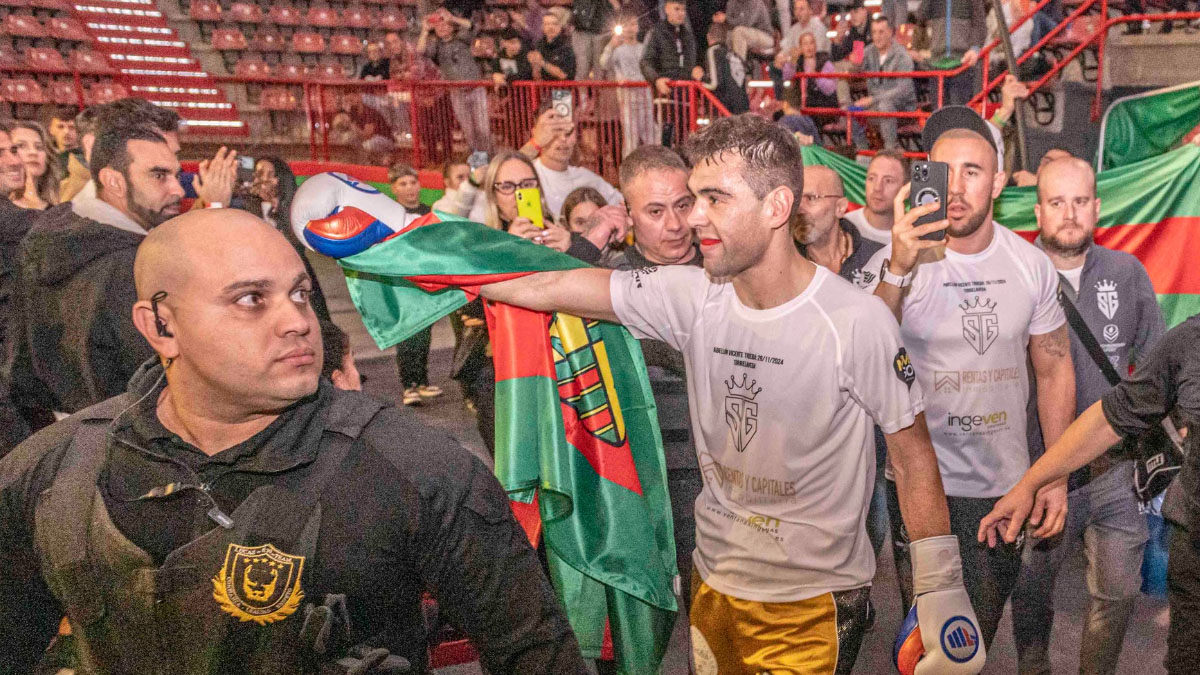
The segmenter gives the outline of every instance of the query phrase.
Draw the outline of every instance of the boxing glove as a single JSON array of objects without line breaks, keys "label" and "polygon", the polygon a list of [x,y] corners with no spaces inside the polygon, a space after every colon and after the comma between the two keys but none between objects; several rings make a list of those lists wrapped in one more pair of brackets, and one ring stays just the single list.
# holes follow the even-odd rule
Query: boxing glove
[{"label": "boxing glove", "polygon": [[341,258],[356,254],[401,230],[418,217],[408,213],[401,205],[368,184],[341,173],[322,173],[309,178],[299,186],[293,198],[290,216],[293,230],[297,238],[311,249],[334,258]]},{"label": "boxing glove", "polygon": [[976,617],[963,584],[958,539],[952,535],[927,538],[912,542],[909,547],[913,573],[914,605],[902,625],[893,650],[894,662],[901,675],[975,675],[981,671],[985,662],[985,649]]}]

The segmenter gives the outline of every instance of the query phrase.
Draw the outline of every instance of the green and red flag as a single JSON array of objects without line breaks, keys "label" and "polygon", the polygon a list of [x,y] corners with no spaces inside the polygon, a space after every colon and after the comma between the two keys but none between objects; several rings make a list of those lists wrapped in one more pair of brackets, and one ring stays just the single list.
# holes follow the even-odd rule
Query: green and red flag
[{"label": "green and red flag", "polygon": [[[614,654],[621,673],[658,673],[677,610],[672,584],[677,573],[664,458],[654,403],[638,343],[622,326],[558,313],[548,314],[488,301],[485,305],[496,373],[496,473],[532,539],[542,529],[553,581],[586,657],[600,658],[607,623],[610,627]],[[500,231],[435,212],[416,221],[399,233],[361,253],[341,260],[351,296],[370,334],[382,349],[399,342],[476,297],[480,285],[539,272],[587,267],[577,259]]]},{"label": "green and red flag", "polygon": [[[1200,311],[1200,269],[1186,253],[1200,250],[1200,147],[1187,145],[1170,152],[1102,172],[1097,175],[1097,193],[1101,201],[1101,213],[1095,234],[1096,244],[1130,253],[1144,264],[1155,289],[1168,326],[1173,326]],[[1011,187],[1004,190],[995,205],[995,219],[1032,241],[1036,237],[1037,229],[1033,208],[1036,201],[1036,189]],[[825,165],[835,170],[843,180],[847,199],[861,205],[864,201],[865,167],[819,147],[803,147],[805,163]]]}]

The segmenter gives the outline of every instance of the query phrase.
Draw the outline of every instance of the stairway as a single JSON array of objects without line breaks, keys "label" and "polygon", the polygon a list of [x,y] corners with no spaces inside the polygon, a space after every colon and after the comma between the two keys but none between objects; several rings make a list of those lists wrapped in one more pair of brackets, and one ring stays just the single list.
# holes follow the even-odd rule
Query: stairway
[{"label": "stairway", "polygon": [[227,100],[223,92],[195,59],[187,45],[168,24],[163,13],[152,0],[78,0],[72,7],[72,13],[96,39],[95,46],[118,72],[116,81],[125,87],[129,95],[146,99],[158,105],[175,110],[186,122],[181,134],[186,138],[204,135],[247,136],[248,128],[239,117],[236,106]]}]

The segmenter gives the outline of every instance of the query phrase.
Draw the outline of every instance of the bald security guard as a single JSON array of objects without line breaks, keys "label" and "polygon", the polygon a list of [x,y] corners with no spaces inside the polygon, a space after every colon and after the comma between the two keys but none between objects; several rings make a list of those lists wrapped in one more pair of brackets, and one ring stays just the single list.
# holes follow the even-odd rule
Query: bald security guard
[{"label": "bald security guard", "polygon": [[134,324],[159,356],[134,376],[128,392],[80,412],[32,436],[0,462],[0,620],[5,638],[0,672],[27,672],[38,659],[65,613],[79,642],[83,673],[230,673],[403,672],[401,656],[419,673],[427,669],[420,594],[427,589],[437,597],[443,616],[471,636],[489,673],[586,673],[575,639],[497,481],[484,465],[447,437],[421,424],[413,416],[358,393],[337,391],[321,374],[322,348],[317,320],[307,300],[311,283],[296,252],[278,231],[245,211],[196,210],[153,229],[137,252]]}]

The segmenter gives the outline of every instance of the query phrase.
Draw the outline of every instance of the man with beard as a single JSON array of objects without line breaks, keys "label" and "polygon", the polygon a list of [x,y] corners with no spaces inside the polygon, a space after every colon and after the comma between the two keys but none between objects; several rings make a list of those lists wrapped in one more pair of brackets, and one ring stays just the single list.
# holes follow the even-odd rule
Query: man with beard
[{"label": "man with beard", "polygon": [[[986,123],[967,107],[949,106],[929,117],[923,139],[932,160],[949,164],[947,219],[916,227],[915,220],[938,209],[934,203],[903,213],[908,187],[901,189],[895,200],[896,223],[892,230],[893,242],[874,256],[867,269],[880,270],[874,289],[901,321],[901,333],[928,399],[929,426],[949,504],[951,530],[965,543],[975,536],[980,521],[1029,468],[1026,415],[1030,386],[1027,361],[1032,361],[1042,433],[1049,444],[1057,440],[1074,416],[1074,377],[1065,317],[1057,301],[1057,274],[1047,255],[992,219],[993,201],[1005,186],[1005,174],[998,169],[996,147]],[[1021,542],[990,550],[972,545],[963,546],[966,585],[981,625],[984,643],[990,644],[1021,567]],[[1061,532],[1066,510],[1066,486],[1064,480],[1041,491],[1034,520],[1041,525],[1032,535],[1042,539]],[[892,530],[901,595],[907,602],[912,573],[908,566],[911,534],[894,518]],[[945,230],[945,241],[921,240],[919,236]],[[889,484],[889,512],[898,506],[894,484]]]},{"label": "man with beard", "polygon": [[[923,397],[900,341],[898,327],[884,305],[799,255],[789,230],[804,189],[801,150],[787,131],[751,114],[722,119],[689,138],[684,150],[693,167],[687,185],[697,200],[686,220],[699,239],[704,269],[677,264],[622,271],[591,268],[537,273],[480,287],[484,298],[543,311],[558,311],[625,324],[636,337],[661,340],[684,354],[694,441],[705,484],[695,508],[697,534],[690,613],[693,659],[698,672],[851,672],[861,642],[874,560],[863,526],[874,474],[873,422],[884,428],[899,487],[918,583],[915,615],[925,653],[922,666],[937,673],[978,673],[986,657],[963,585],[957,539],[950,535],[945,499],[923,416]],[[322,249],[323,227],[327,204],[296,214],[308,222],[306,237]],[[966,637],[952,649],[939,635],[951,629]],[[356,197],[348,190],[344,206]]]},{"label": "man with beard", "polygon": [[24,239],[19,256],[19,272],[14,300],[14,326],[6,365],[15,400],[69,414],[123,392],[131,375],[153,352],[132,323],[129,309],[136,300],[133,263],[137,247],[151,229],[179,213],[183,190],[177,177],[181,166],[164,136],[151,125],[107,128],[99,132],[91,152],[91,166],[97,188],[97,198],[60,204],[43,213]]},{"label": "man with beard", "polygon": [[[855,226],[861,236],[885,246],[891,243],[891,229],[894,223],[894,200],[897,193],[908,180],[909,162],[899,150],[884,150],[879,152],[873,157],[868,165],[865,184],[866,203],[862,208],[846,215],[845,219]],[[877,270],[867,270],[868,275],[873,278]]]},{"label": "man with beard", "polygon": [[[1048,652],[1053,614],[1053,587],[1064,560],[1082,544],[1088,564],[1087,585],[1091,596],[1080,649],[1081,674],[1110,675],[1115,672],[1127,624],[1140,589],[1143,550],[1148,537],[1147,522],[1130,487],[1133,470],[1132,459],[1120,443],[1068,478],[1068,511],[1063,536],[1026,548],[1021,575],[1012,595],[1013,623],[1020,673],[1036,674],[1050,671]],[[1095,175],[1089,163],[1070,157],[1045,164],[1038,174],[1038,201],[1034,208],[1040,231],[1040,243],[1062,278],[1060,285],[1086,324],[1117,371],[1126,374],[1134,361],[1140,364],[1166,329],[1147,271],[1134,256],[1098,246],[1092,241],[1101,206],[1095,192]],[[1081,414],[1110,390],[1111,385],[1073,330],[1071,348],[1076,388],[1076,413]],[[1035,455],[1041,455],[1040,438],[1030,438]]]}]

